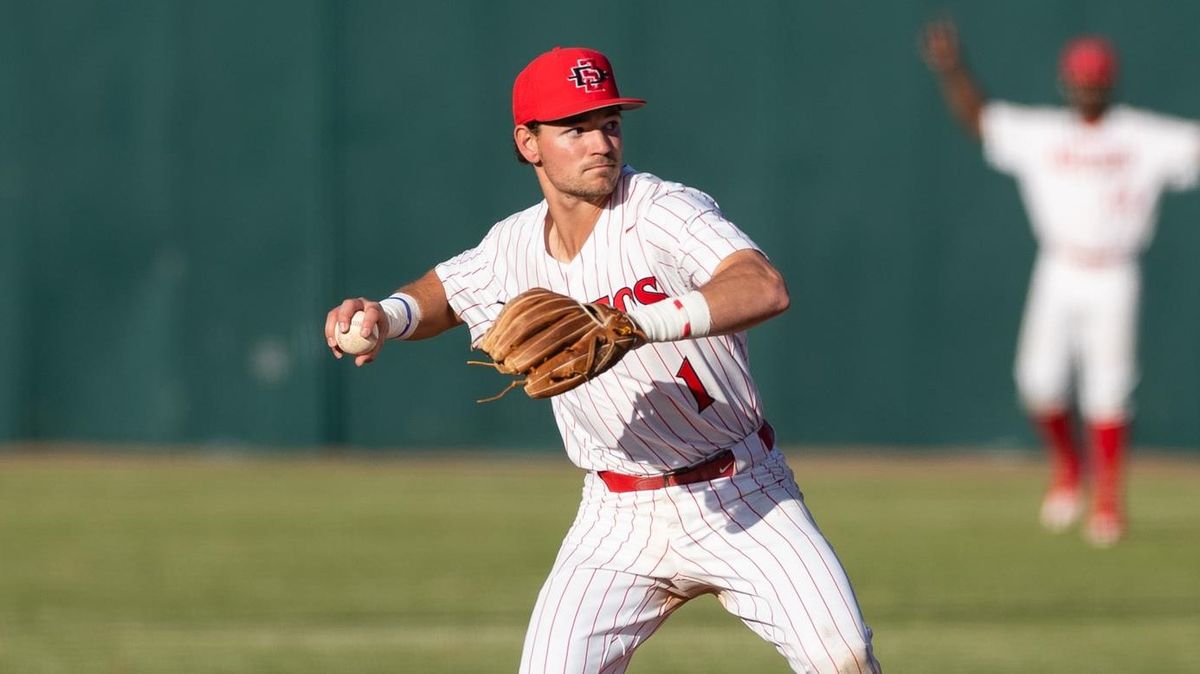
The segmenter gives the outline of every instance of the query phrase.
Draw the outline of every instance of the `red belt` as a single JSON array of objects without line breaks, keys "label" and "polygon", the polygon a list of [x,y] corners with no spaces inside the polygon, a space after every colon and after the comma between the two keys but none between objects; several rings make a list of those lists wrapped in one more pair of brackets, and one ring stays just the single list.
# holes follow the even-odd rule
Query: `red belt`
[{"label": "red belt", "polygon": [[[610,491],[615,493],[657,489],[706,481],[731,476],[735,473],[736,460],[732,450],[726,449],[700,463],[674,470],[660,475],[646,476],[627,475],[608,471],[600,471],[596,474],[604,481]],[[774,446],[774,430],[768,423],[764,423],[756,433],[768,450]]]},{"label": "red belt", "polygon": [[1115,251],[1091,251],[1082,248],[1060,247],[1051,247],[1050,252],[1053,257],[1083,267],[1093,269],[1110,267],[1128,263],[1136,260],[1136,254],[1126,253]]}]

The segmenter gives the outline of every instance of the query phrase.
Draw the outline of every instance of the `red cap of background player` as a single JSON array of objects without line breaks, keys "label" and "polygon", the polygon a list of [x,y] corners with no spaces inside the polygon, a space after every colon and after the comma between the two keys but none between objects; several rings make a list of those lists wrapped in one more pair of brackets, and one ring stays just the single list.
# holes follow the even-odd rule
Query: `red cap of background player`
[{"label": "red cap of background player", "polygon": [[1061,76],[1066,83],[1077,86],[1111,86],[1115,83],[1117,70],[1117,59],[1115,49],[1107,39],[1097,36],[1085,36],[1071,40],[1064,48],[1060,64]]},{"label": "red cap of background player", "polygon": [[566,118],[605,107],[619,106],[623,109],[632,109],[646,105],[643,99],[621,98],[610,62],[602,53],[591,49],[556,47],[534,59],[518,75],[514,84],[512,101],[514,125],[521,125],[532,121],[547,122]]}]

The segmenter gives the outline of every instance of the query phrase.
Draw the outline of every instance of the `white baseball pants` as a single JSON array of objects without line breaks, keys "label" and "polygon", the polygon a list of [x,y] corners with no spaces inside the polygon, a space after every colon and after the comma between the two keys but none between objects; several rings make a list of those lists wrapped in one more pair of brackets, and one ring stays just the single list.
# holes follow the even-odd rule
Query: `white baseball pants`
[{"label": "white baseball pants", "polygon": [[839,561],[812,518],[784,458],[753,435],[734,448],[738,461],[737,473],[729,478],[647,491],[612,493],[594,473],[586,476],[581,507],[538,598],[526,636],[520,670],[524,674],[619,674],[625,671],[635,651],[674,610],[693,597],[712,592],[723,606],[780,651],[796,672],[874,674],[882,671],[872,653],[870,629],[864,624],[852,587]]},{"label": "white baseball pants", "polygon": [[1015,372],[1018,389],[1024,405],[1034,413],[1066,409],[1070,402],[1072,371],[1078,366],[1078,388],[1080,408],[1085,418],[1103,421],[1125,419],[1130,411],[1130,398],[1137,381],[1136,347],[1138,311],[1140,292],[1140,271],[1135,260],[1093,267],[1043,254],[1035,265],[1021,330]]}]

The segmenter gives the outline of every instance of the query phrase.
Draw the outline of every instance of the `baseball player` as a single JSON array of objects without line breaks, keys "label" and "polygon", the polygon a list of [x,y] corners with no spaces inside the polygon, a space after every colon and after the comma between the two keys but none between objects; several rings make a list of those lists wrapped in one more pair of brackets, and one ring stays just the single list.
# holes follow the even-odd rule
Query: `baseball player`
[{"label": "baseball player", "polygon": [[[514,144],[519,160],[532,166],[545,199],[497,223],[477,246],[448,260],[380,302],[349,298],[328,313],[324,332],[335,356],[341,357],[334,338],[357,310],[365,311],[364,336],[375,325],[391,339],[426,339],[464,322],[477,346],[508,299],[537,286],[586,302],[601,302],[626,313],[646,335],[646,342],[595,379],[553,398],[551,404],[569,459],[586,472],[581,505],[534,607],[523,649],[520,672],[624,673],[636,649],[684,602],[708,593],[782,654],[796,672],[880,672],[853,589],[837,557],[815,523],[775,441],[749,370],[745,330],[784,311],[790,301],[781,275],[705,193],[631,169],[622,162],[622,113],[645,105],[642,99],[621,97],[609,60],[596,50],[557,47],[537,57],[518,74],[513,88]],[[374,351],[355,358],[360,366],[377,358],[383,339]]]},{"label": "baseball player", "polygon": [[1044,439],[1053,465],[1053,477],[1041,508],[1041,522],[1051,531],[1062,531],[1082,515],[1081,460],[1070,414],[1072,369],[1078,369],[1078,407],[1089,431],[1092,465],[1092,507],[1083,533],[1096,546],[1114,545],[1127,529],[1122,503],[1122,470],[1132,411],[1130,397],[1137,379],[1136,328],[1140,289],[1139,256],[1152,238],[1159,197],[1164,190],[1194,188],[1200,175],[1200,128],[1194,123],[1111,103],[1118,63],[1114,48],[1103,37],[1089,36],[1070,40],[1062,51],[1059,76],[1068,108],[1033,107],[986,99],[961,59],[955,24],[946,19],[928,24],[923,42],[925,61],[938,77],[949,108],[969,133],[981,140],[987,161],[995,168],[1015,176],[1039,246],[1020,334],[1015,376],[1021,398]]}]

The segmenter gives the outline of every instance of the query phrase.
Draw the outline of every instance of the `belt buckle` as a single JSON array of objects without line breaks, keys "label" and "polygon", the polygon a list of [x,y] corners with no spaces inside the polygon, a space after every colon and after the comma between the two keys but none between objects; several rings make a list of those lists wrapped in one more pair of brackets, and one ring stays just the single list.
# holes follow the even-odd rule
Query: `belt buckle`
[{"label": "belt buckle", "polygon": [[671,479],[676,477],[704,467],[711,463],[730,450],[723,449],[697,462],[688,466],[675,469],[666,473],[662,474],[663,482],[663,487],[672,486]]},{"label": "belt buckle", "polygon": [[671,480],[679,475],[690,471],[704,462],[694,464],[675,469],[661,474],[662,483],[661,488],[672,486]]},{"label": "belt buckle", "polygon": [[673,486],[671,480],[676,477],[694,470],[712,460],[716,455],[709,457],[704,459],[699,462],[671,470],[661,474],[662,482],[662,488]]}]

